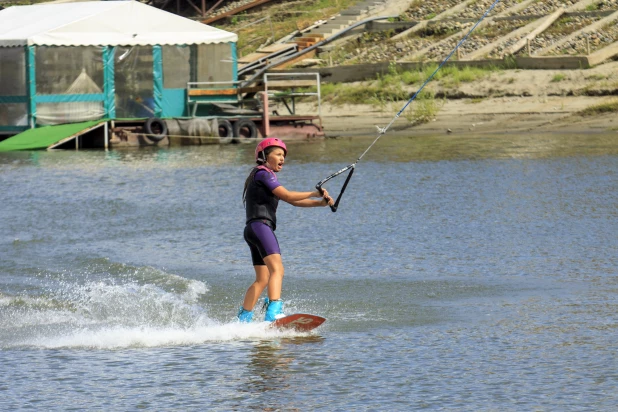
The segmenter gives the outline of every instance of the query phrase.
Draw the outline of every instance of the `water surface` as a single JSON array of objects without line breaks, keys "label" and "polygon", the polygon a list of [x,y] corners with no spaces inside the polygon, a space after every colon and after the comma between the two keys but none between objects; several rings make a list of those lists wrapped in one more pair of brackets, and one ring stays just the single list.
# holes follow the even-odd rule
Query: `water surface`
[{"label": "water surface", "polygon": [[[616,357],[618,274],[618,134],[563,135],[536,136],[382,138],[359,164],[337,212],[280,205],[278,235],[286,268],[283,296],[287,312],[312,312],[329,320],[313,334],[270,331],[261,322],[243,326],[232,321],[253,274],[248,250],[242,238],[244,212],[241,201],[242,185],[252,163],[253,145],[186,147],[152,150],[0,153],[0,408],[47,410],[416,410],[613,410],[618,402],[618,364]],[[309,190],[320,180],[356,159],[372,141],[363,138],[289,144],[290,153],[279,179],[290,190]],[[341,177],[327,188],[336,194]]]}]

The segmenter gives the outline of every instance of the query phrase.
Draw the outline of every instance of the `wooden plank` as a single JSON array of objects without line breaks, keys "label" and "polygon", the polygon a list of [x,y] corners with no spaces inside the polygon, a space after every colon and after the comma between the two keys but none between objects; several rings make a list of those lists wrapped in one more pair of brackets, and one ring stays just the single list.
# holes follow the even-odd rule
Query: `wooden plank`
[{"label": "wooden plank", "polygon": [[296,41],[300,50],[310,47],[316,44],[315,42],[310,42]]},{"label": "wooden plank", "polygon": [[296,48],[296,44],[284,44],[282,45],[273,45],[262,48],[256,51],[238,59],[238,63],[251,63],[272,56],[274,59],[279,53],[287,51],[293,52]]},{"label": "wooden plank", "polygon": [[250,63],[261,60],[262,59],[269,56],[271,54],[269,53],[262,53],[254,52],[256,53],[251,53],[243,57],[238,59],[238,63]]},{"label": "wooden plank", "polygon": [[189,96],[208,96],[229,95],[235,95],[238,93],[238,89],[191,89],[187,91]]},{"label": "wooden plank", "polygon": [[272,78],[271,76],[268,81],[268,89],[275,88],[286,88],[307,87],[316,86],[317,82],[315,78],[307,80],[271,80]]},{"label": "wooden plank", "polygon": [[288,49],[294,49],[296,45],[287,43],[282,43],[284,44],[272,44],[261,48],[256,51],[260,52],[269,53],[274,53],[282,51]]},{"label": "wooden plank", "polygon": [[276,65],[274,68],[280,69],[291,66],[292,65],[297,62],[302,61],[302,60],[314,57],[316,55],[316,51],[315,49],[311,51],[310,51],[299,56],[293,59],[286,61],[280,65]]}]

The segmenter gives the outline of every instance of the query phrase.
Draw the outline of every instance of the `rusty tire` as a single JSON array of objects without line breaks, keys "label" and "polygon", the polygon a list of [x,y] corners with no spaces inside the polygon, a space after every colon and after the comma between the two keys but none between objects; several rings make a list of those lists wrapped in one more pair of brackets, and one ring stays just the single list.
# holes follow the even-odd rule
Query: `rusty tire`
[{"label": "rusty tire", "polygon": [[258,137],[258,130],[256,124],[252,120],[246,119],[240,119],[234,123],[234,137],[241,138],[253,139]]}]

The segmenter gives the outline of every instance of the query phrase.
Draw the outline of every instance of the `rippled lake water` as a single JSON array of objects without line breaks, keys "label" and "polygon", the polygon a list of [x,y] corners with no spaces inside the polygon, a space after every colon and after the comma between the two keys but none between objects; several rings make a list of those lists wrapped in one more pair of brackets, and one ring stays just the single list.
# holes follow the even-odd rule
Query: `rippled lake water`
[{"label": "rippled lake water", "polygon": [[[618,286],[618,135],[580,135],[382,138],[358,166],[336,214],[326,208],[302,209],[280,204],[278,234],[286,270],[283,295],[287,311],[322,314],[328,322],[311,334],[272,331],[260,323],[241,325],[232,320],[254,273],[242,234],[245,219],[240,194],[252,160],[253,145],[186,147],[155,150],[3,153],[0,162],[0,410],[394,410],[511,411],[614,410],[618,404],[618,362],[616,356]],[[290,144],[290,153],[279,179],[290,190],[309,190],[321,179],[356,159],[372,141],[363,138]],[[337,179],[327,188],[335,194],[343,179]]]}]

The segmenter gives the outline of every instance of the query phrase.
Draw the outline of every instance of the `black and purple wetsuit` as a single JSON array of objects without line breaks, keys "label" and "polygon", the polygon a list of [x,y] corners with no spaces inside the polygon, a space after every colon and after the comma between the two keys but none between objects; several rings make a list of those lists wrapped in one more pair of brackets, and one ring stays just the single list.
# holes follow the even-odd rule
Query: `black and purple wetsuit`
[{"label": "black and purple wetsuit", "polygon": [[279,200],[272,192],[276,188],[281,186],[274,172],[264,166],[258,166],[251,171],[245,195],[246,221],[246,226],[244,232],[244,237],[251,250],[253,265],[264,265],[263,257],[273,254],[280,254],[279,244],[274,233],[276,226],[276,212]]}]

